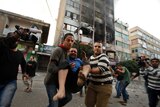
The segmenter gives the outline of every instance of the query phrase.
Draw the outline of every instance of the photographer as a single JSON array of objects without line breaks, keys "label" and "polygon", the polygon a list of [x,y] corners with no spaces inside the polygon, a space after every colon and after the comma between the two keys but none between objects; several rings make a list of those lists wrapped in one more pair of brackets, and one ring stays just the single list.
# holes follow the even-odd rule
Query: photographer
[{"label": "photographer", "polygon": [[17,88],[17,82],[18,68],[20,64],[21,66],[21,67],[23,75],[25,75],[25,70],[26,62],[24,58],[23,53],[18,50],[17,49],[18,42],[21,37],[26,35],[28,33],[23,29],[21,28],[13,32],[8,33],[7,37],[1,37],[0,40],[0,107],[10,107],[11,105],[11,103]]},{"label": "photographer", "polygon": [[150,65],[149,60],[150,59],[145,57],[147,56],[141,55],[143,56],[139,57],[138,63],[137,63],[139,67],[139,71],[135,74],[137,75],[132,76],[131,79],[132,80],[137,77],[141,75],[142,75],[145,81],[144,82],[144,86],[147,93],[148,93],[147,88],[148,79],[147,81],[148,76],[146,71],[145,70],[146,67]]},{"label": "photographer", "polygon": [[138,57],[137,61],[136,59],[139,70],[135,75],[131,77],[132,80],[141,75],[145,76],[143,75],[145,75],[144,69],[145,70],[146,63],[149,64],[149,59],[148,57],[147,59],[145,55],[141,55],[143,56]]},{"label": "photographer", "polygon": [[152,65],[148,65],[146,64],[145,72],[147,73],[147,87],[148,95],[149,103],[149,107],[157,107],[158,102],[160,95],[160,82],[159,84],[160,78],[160,69],[159,64],[160,66],[160,60],[158,58],[154,58],[150,60],[151,64]]}]

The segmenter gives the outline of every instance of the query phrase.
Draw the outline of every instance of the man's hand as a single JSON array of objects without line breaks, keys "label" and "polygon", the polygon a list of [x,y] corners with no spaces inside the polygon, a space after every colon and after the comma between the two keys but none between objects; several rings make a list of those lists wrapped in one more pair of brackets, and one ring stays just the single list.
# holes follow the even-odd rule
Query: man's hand
[{"label": "man's hand", "polygon": [[70,67],[73,68],[75,67],[75,63],[73,61],[71,64],[70,62]]}]

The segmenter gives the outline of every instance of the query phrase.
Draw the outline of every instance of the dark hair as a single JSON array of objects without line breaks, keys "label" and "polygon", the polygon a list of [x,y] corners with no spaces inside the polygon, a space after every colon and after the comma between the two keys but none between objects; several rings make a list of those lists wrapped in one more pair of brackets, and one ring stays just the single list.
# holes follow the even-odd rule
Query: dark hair
[{"label": "dark hair", "polygon": [[120,63],[118,63],[117,62],[116,67],[119,66],[124,66]]},{"label": "dark hair", "polygon": [[96,41],[93,43],[99,43],[104,44],[100,41]]},{"label": "dark hair", "polygon": [[62,40],[64,41],[68,36],[73,36],[73,37],[75,36],[71,33],[67,33],[63,36]]}]

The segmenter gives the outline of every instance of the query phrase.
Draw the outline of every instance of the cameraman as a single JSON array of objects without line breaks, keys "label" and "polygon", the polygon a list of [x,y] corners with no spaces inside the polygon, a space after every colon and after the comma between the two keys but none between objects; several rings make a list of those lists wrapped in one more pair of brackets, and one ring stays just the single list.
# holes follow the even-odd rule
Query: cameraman
[{"label": "cameraman", "polygon": [[138,56],[137,63],[139,70],[135,75],[131,77],[132,80],[141,75],[145,76],[143,75],[145,75],[144,69],[145,70],[146,63],[149,64],[148,60],[149,62],[149,58],[145,58],[147,57],[144,55],[143,55],[139,57]]},{"label": "cameraman", "polygon": [[131,79],[132,80],[141,75],[142,75],[145,81],[144,80],[144,84],[146,92],[148,92],[147,89],[147,76],[148,78],[147,72],[145,72],[146,65],[147,66],[151,65],[149,63],[149,58],[145,58],[147,57],[143,55],[140,57],[139,56],[138,63],[137,62],[139,70],[136,74],[137,75],[132,76]]},{"label": "cameraman", "polygon": [[11,105],[11,103],[17,88],[17,78],[19,65],[21,65],[21,67],[23,75],[25,74],[25,70],[26,62],[24,58],[23,53],[18,50],[17,50],[16,46],[17,48],[18,41],[23,34],[24,34],[23,29],[20,29],[14,32],[8,33],[7,37],[0,37],[0,107],[10,107]]},{"label": "cameraman", "polygon": [[160,97],[160,81],[159,83],[160,79],[160,65],[159,67],[160,63],[160,60],[158,58],[154,58],[150,60],[151,64],[152,65],[148,65],[146,64],[145,72],[147,73],[147,87],[148,95],[149,103],[149,107],[157,107],[158,101]]}]

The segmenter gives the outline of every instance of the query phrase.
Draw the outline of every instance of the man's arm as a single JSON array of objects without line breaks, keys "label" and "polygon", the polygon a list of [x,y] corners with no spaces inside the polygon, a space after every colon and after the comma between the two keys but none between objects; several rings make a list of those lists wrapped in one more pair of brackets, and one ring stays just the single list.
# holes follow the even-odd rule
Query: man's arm
[{"label": "man's arm", "polygon": [[139,76],[140,75],[139,70],[138,73],[137,71],[135,75],[131,77],[131,81],[132,80]]},{"label": "man's arm", "polygon": [[55,48],[57,49],[53,50],[53,52],[50,57],[50,60],[48,66],[48,72],[53,73],[54,73],[58,72],[59,68],[58,66],[59,64],[60,58],[61,56],[59,55],[62,55],[62,50],[61,52],[60,48]]},{"label": "man's arm", "polygon": [[109,71],[108,67],[109,65],[109,61],[106,55],[102,55],[98,62],[98,66],[96,67],[92,67],[91,69],[91,73],[97,74],[103,72]]}]

